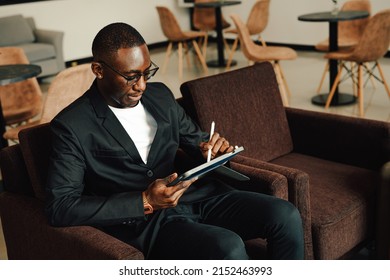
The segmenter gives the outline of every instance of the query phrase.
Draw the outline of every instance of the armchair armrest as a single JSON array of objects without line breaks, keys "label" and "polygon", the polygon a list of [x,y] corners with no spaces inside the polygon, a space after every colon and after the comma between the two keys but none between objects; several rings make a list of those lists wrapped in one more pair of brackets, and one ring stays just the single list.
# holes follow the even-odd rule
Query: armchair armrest
[{"label": "armchair armrest", "polygon": [[290,108],[286,108],[286,112],[293,142],[295,152],[306,154],[321,158],[353,165],[374,170],[379,170],[384,163],[390,160],[390,123],[372,120],[343,116]]},{"label": "armchair armrest", "polygon": [[249,177],[251,181],[238,182],[234,182],[234,186],[244,190],[259,192],[271,195],[287,200],[288,198],[288,190],[287,181],[286,177],[280,174],[270,171],[251,166],[244,165],[236,162],[230,162],[230,167],[234,170],[243,174]]},{"label": "armchair armrest", "polygon": [[234,162],[242,165],[254,167],[258,170],[260,169],[278,173],[286,177],[288,185],[288,200],[297,208],[301,215],[304,231],[305,251],[308,252],[307,256],[308,260],[314,257],[310,256],[310,252],[313,252],[312,247],[311,218],[310,196],[309,181],[309,175],[299,170],[274,164],[259,160],[240,155],[238,155],[232,159],[232,164]]},{"label": "armchair armrest", "polygon": [[60,70],[64,69],[65,67],[63,52],[63,42],[64,32],[60,31],[50,30],[39,29],[35,29],[34,32],[36,39],[36,41],[40,43],[44,43],[54,45],[54,46],[56,53],[56,58],[58,66]]},{"label": "armchair armrest", "polygon": [[73,259],[144,259],[143,254],[133,247],[95,228],[87,226],[69,227],[53,227],[49,225],[43,210],[44,208],[44,203],[38,199],[7,192],[3,192],[0,196],[0,210],[3,229],[9,259],[39,259],[43,260],[56,259],[60,260]]}]

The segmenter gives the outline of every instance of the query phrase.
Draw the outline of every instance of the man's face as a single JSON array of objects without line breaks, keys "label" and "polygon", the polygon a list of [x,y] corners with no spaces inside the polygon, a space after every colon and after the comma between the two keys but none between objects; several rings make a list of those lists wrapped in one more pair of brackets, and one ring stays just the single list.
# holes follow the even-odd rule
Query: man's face
[{"label": "man's face", "polygon": [[97,75],[99,89],[105,98],[108,104],[115,107],[132,107],[138,104],[146,87],[146,80],[144,76],[138,74],[146,73],[151,69],[155,68],[151,62],[149,53],[146,44],[138,47],[119,49],[114,59],[110,61],[102,61],[98,62],[101,76]]}]

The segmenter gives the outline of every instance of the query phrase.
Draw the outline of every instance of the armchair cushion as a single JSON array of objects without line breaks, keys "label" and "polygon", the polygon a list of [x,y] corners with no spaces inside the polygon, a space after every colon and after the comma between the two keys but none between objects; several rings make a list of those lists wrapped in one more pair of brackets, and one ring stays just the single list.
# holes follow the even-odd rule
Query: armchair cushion
[{"label": "armchair cushion", "polygon": [[32,29],[25,18],[21,15],[14,15],[0,18],[0,46],[9,46],[21,44],[26,43],[30,43],[35,41],[35,37]]},{"label": "armchair cushion", "polygon": [[42,43],[26,43],[28,44],[23,44],[23,46],[21,46],[26,54],[30,61],[38,61],[45,60],[49,58],[55,58],[56,56],[54,45],[50,44]]}]

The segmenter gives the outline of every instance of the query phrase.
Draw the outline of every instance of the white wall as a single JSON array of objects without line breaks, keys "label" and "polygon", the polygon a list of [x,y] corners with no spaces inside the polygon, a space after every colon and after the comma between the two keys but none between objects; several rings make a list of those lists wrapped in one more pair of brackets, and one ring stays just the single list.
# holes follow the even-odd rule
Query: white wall
[{"label": "white wall", "polygon": [[[121,21],[129,23],[139,30],[148,43],[154,43],[161,42],[166,40],[161,30],[155,5],[164,5],[170,7],[175,13],[183,29],[188,29],[190,25],[189,13],[187,9],[179,7],[177,0],[54,0],[21,4],[0,6],[0,17],[15,14],[21,14],[34,17],[38,28],[61,30],[65,32],[64,43],[64,54],[66,62],[91,56],[90,46],[94,36],[103,26],[115,21]],[[299,22],[297,16],[307,13],[330,10],[333,4],[331,0],[271,0],[270,17],[269,23],[263,36],[267,41],[302,45],[312,45],[328,36],[328,23]],[[245,21],[251,7],[256,0],[242,0],[242,4],[223,8],[223,13],[230,22],[229,14],[237,12]],[[390,8],[390,0],[371,0],[373,13],[383,9]],[[339,1],[341,5],[344,1]]]}]

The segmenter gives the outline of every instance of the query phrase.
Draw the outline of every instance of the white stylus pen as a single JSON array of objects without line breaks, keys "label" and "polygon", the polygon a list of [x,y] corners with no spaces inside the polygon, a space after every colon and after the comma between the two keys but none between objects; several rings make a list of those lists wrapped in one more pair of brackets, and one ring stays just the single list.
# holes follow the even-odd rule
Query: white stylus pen
[{"label": "white stylus pen", "polygon": [[[213,121],[212,120],[210,132],[210,137],[209,141],[211,140],[214,133],[215,126],[215,122]],[[208,150],[207,162],[209,162],[211,159],[211,149]]]}]

